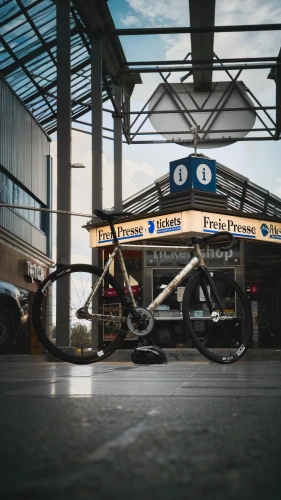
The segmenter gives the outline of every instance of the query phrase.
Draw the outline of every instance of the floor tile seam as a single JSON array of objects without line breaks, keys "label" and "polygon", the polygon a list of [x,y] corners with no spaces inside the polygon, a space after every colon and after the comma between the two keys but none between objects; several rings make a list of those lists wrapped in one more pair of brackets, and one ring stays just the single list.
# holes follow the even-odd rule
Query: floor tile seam
[{"label": "floor tile seam", "polygon": [[[205,387],[226,388],[232,388],[236,389],[240,388],[244,390],[249,388],[262,389],[281,389],[281,385],[275,385],[271,383],[270,385],[264,384],[254,384],[247,382],[247,386],[241,384],[241,382],[237,383],[230,381],[227,384],[223,381],[214,381],[211,379],[208,381],[204,381],[193,379],[191,383],[190,380],[180,380],[175,378],[157,379],[146,378],[126,380],[118,379],[110,379],[96,378],[94,379],[85,379],[88,381],[90,380],[99,383],[109,383],[124,384],[128,385],[134,383],[147,383],[161,385],[167,383],[178,383],[186,387],[196,387],[201,388]],[[45,386],[51,384],[62,384],[62,383],[71,385],[71,383],[75,384],[82,383],[86,380],[81,381],[81,378],[73,379],[70,382],[69,379],[61,379],[51,379],[4,379],[0,380],[0,384],[8,384],[25,383]]]},{"label": "floor tile seam", "polygon": [[[214,377],[211,375],[207,377],[203,373],[201,377],[197,374],[193,377],[194,374],[176,374],[165,377],[158,375],[156,378],[154,374],[149,374],[144,377],[143,375],[138,376],[134,375],[134,377],[130,376],[127,377],[123,375],[118,377],[106,374],[92,374],[80,376],[81,375],[65,375],[61,376],[55,375],[46,377],[41,376],[41,377],[36,376],[14,377],[7,377],[7,376],[0,378],[0,382],[19,381],[51,381],[80,380],[81,382],[87,380],[103,380],[107,381],[116,380],[124,381],[139,380],[151,380],[151,379],[159,381],[177,380],[186,379],[198,382],[206,382],[210,381],[228,383],[266,383],[268,378],[264,377],[245,377],[243,376],[230,378],[232,377],[223,378],[223,376],[219,377]],[[271,384],[273,381],[281,384],[281,377],[272,377],[271,375],[270,380]]]},{"label": "floor tile seam", "polygon": [[[139,394],[135,395],[121,394],[86,394],[68,395],[64,394],[48,395],[39,395],[13,394],[7,393],[5,394],[0,394],[0,399],[8,398],[9,399],[22,399],[24,400],[28,398],[29,400],[34,399],[36,400],[41,399],[71,399],[75,398],[79,399],[83,398],[86,399],[95,398],[96,401],[98,397],[99,398],[104,399],[108,401],[108,398],[115,398],[119,400],[125,398],[129,399],[134,398],[146,399],[147,398],[160,399],[160,398],[168,400],[171,396],[166,394]],[[254,399],[263,399],[265,396],[253,395],[225,395],[215,394],[211,395],[207,394],[202,395],[198,394],[176,394],[176,393],[172,395],[173,399],[175,398],[184,399],[188,398],[191,399],[199,399],[203,397],[210,399],[218,400],[223,399],[236,399],[247,400],[247,398]],[[269,395],[265,398],[275,400],[281,400],[281,395]]]},{"label": "floor tile seam", "polygon": [[46,395],[34,395],[20,394],[18,395],[6,393],[7,394],[0,394],[0,398],[17,399],[29,400],[34,399],[34,400],[45,399],[43,400],[60,398],[63,399],[82,399],[103,398],[108,400],[108,398],[125,398],[123,397],[132,398],[142,398],[140,399],[149,398],[176,398],[187,399],[185,398],[194,399],[218,399],[216,400],[227,399],[244,400],[251,399],[255,400],[259,399],[261,400],[265,398],[268,400],[270,399],[275,400],[281,400],[281,395],[255,395],[251,394],[247,395],[229,395],[212,394],[214,395],[206,394],[178,394],[176,393],[172,395],[168,394],[137,394],[127,395],[129,394],[108,394],[104,395],[92,393],[90,394],[77,394],[67,395],[63,394]]}]

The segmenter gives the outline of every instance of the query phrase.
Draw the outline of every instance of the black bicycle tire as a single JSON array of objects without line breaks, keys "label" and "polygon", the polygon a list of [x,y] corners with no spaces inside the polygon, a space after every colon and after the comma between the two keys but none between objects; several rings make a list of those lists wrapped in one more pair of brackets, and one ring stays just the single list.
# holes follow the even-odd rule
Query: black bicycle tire
[{"label": "black bicycle tire", "polygon": [[224,356],[219,356],[213,352],[212,352],[202,344],[198,338],[196,333],[193,328],[192,321],[189,314],[189,307],[190,301],[194,287],[198,286],[201,278],[200,270],[190,279],[184,291],[182,307],[183,319],[189,335],[194,345],[205,358],[220,364],[230,364],[238,361],[244,356],[248,349],[251,341],[252,331],[252,318],[250,308],[247,299],[240,286],[231,277],[220,271],[215,271],[216,275],[225,280],[233,286],[239,297],[246,313],[246,331],[243,340],[244,349],[239,349],[231,356],[226,357]]},{"label": "black bicycle tire", "polygon": [[[41,317],[41,305],[44,297],[44,293],[48,288],[49,286],[67,273],[71,274],[73,272],[89,272],[100,277],[104,269],[86,264],[72,264],[68,266],[61,267],[50,274],[47,277],[40,285],[35,294],[32,309],[32,319],[34,328],[39,340],[47,351],[63,361],[76,364],[88,364],[100,361],[109,356],[119,348],[126,336],[127,332],[125,331],[119,331],[113,341],[103,349],[96,351],[91,355],[83,357],[67,353],[54,345],[48,338],[42,324]],[[122,305],[126,305],[124,291],[118,281],[109,273],[104,276],[107,281],[113,288],[116,292],[119,299]]]}]

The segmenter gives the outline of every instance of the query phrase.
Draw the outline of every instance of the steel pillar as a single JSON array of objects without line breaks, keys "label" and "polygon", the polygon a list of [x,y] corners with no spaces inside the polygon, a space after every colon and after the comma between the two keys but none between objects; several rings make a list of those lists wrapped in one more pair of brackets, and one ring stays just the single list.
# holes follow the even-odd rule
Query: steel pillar
[{"label": "steel pillar", "polygon": [[[91,88],[92,110],[92,213],[97,209],[102,209],[102,188],[103,190],[102,181],[102,107],[102,39],[100,35],[92,39],[91,44]],[[94,349],[99,345],[99,336],[98,327],[92,322],[92,345]],[[92,249],[92,265],[98,266],[99,264],[98,249]],[[98,303],[98,297],[92,302],[92,311],[97,313]]]},{"label": "steel pillar", "polygon": [[[71,163],[71,84],[70,37],[70,0],[58,0],[56,4],[57,14],[57,146],[57,206],[58,210],[70,211],[71,195],[71,171],[70,167]],[[58,345],[63,346],[68,346],[70,337],[70,308],[69,304],[70,290],[69,280],[63,280],[62,285],[58,279],[57,285],[56,308],[56,339]],[[57,260],[58,264],[69,264],[71,260],[71,216],[58,214],[57,217]]]},{"label": "steel pillar", "polygon": [[122,198],[122,117],[121,113],[122,97],[122,87],[116,85],[114,88],[114,94],[116,106],[118,110],[118,113],[113,113],[114,125],[114,209],[117,211],[122,211],[123,207]]}]

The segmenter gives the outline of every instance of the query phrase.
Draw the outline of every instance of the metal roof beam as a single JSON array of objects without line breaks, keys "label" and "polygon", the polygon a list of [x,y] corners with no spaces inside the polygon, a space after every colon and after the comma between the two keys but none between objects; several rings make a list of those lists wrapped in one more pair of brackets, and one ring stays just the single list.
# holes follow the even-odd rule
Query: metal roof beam
[{"label": "metal roof beam", "polygon": [[[160,66],[164,65],[166,66],[170,64],[173,65],[189,65],[191,60],[182,59],[184,60],[168,60],[162,61],[164,60],[144,61],[131,61],[127,62],[127,66]],[[278,61],[278,57],[250,57],[246,58],[220,58],[220,63],[228,63],[235,64],[233,63],[255,62],[274,62]],[[197,64],[201,65],[203,60],[192,58],[192,63],[193,65]],[[214,60],[213,57],[209,60],[204,60],[204,64],[213,64]]]},{"label": "metal roof beam", "polygon": [[234,32],[242,32],[265,31],[281,31],[281,23],[275,24],[264,24],[242,25],[215,26],[207,25],[203,27],[186,27],[164,28],[129,28],[125,29],[105,30],[96,30],[96,32],[104,36],[112,35],[123,36],[129,36],[148,35],[171,34],[198,33],[211,33]]},{"label": "metal roof beam", "polygon": [[[0,22],[0,28],[7,25],[12,21],[18,17],[19,16],[19,12],[18,11],[12,15],[4,20],[5,21]],[[33,8],[37,5],[41,3],[43,1],[41,0],[36,0],[31,4],[26,7],[26,10],[29,10]]]},{"label": "metal roof beam", "polygon": [[44,48],[45,52],[47,52],[52,62],[56,65],[56,61],[54,56],[50,50],[44,39],[33,20],[29,14],[28,11],[23,4],[21,0],[16,0],[17,4],[21,10],[21,11],[24,15],[27,21],[33,30],[40,42]]},{"label": "metal roof beam", "polygon": [[23,71],[37,89],[38,90],[38,94],[42,97],[45,102],[45,103],[53,115],[54,115],[54,111],[47,99],[42,92],[42,91],[35,79],[34,79],[32,75],[25,67],[17,57],[3,37],[0,34],[0,41],[5,49],[9,54],[15,60],[17,64]]},{"label": "metal roof beam", "polygon": [[[276,85],[276,125],[275,140],[279,140],[281,132],[281,68],[276,66],[276,67],[272,68],[267,78],[270,79],[274,80]],[[277,59],[277,60],[280,64],[281,61],[281,48],[280,50]]]},{"label": "metal roof beam", "polygon": [[[43,87],[41,87],[41,91],[33,94],[22,102],[26,104],[27,104],[32,101],[46,92],[46,93],[52,89],[53,88],[57,86],[57,80],[55,79],[54,81]],[[81,63],[71,69],[71,75],[75,74],[78,71],[82,69],[90,64],[90,59],[87,59]]]},{"label": "metal roof beam", "polygon": [[[276,108],[277,106],[276,113],[276,127],[275,138],[278,140],[280,138],[281,130],[281,67],[277,67],[279,68],[276,68],[276,77],[275,81],[276,85]],[[278,56],[278,57],[281,62],[281,49]]]},{"label": "metal roof beam", "polygon": [[80,16],[88,30],[88,34],[89,38],[93,38],[98,35],[101,36],[101,25],[106,36],[103,38],[102,49],[103,68],[106,68],[106,72],[111,75],[114,84],[122,86],[128,95],[132,94],[135,83],[142,83],[141,78],[139,74],[132,74],[120,75],[119,71],[122,66],[128,67],[122,46],[118,37],[115,33],[115,27],[106,1],[97,0],[93,0],[90,2],[87,0],[73,0],[73,4],[75,5]]},{"label": "metal roof beam", "polygon": [[[215,20],[215,0],[189,0],[190,18],[190,27],[195,27],[214,26]],[[191,48],[192,58],[199,60],[203,63],[206,60],[211,60],[213,56],[214,38],[214,32],[207,32],[205,33],[191,33]],[[212,70],[207,71],[203,71],[199,69],[193,69],[194,86],[194,90],[210,90],[212,82]]]},{"label": "metal roof beam", "polygon": [[[55,37],[53,40],[47,43],[45,41],[45,45],[40,47],[33,51],[18,59],[19,60],[21,65],[25,65],[29,62],[32,61],[38,57],[43,54],[46,54],[46,49],[48,49],[48,52],[57,45],[57,41]],[[19,68],[19,64],[18,62],[14,62],[0,70],[2,74],[5,78],[6,77],[10,74],[15,71]],[[76,27],[71,30],[71,36],[73,36],[80,32],[79,31],[77,27]]]},{"label": "metal roof beam", "polygon": [[[281,65],[281,61],[279,62],[266,63],[240,64],[231,64],[222,66],[217,64],[216,65],[208,64],[201,63],[201,65],[196,65],[196,71],[203,71],[207,72],[214,71],[239,70],[262,69],[275,68]],[[127,73],[159,73],[159,71],[166,72],[174,72],[193,71],[194,74],[194,66],[190,66],[184,67],[176,66],[154,67],[148,67],[126,68],[120,69],[120,74]],[[215,64],[218,61],[214,61]]]}]

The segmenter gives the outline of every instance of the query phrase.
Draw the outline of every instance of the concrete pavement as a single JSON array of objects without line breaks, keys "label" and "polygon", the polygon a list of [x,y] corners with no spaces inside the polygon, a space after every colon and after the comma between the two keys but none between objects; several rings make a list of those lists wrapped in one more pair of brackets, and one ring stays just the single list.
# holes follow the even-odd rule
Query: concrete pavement
[{"label": "concrete pavement", "polygon": [[0,357],[0,369],[1,477],[1,494],[4,499],[26,498],[30,500],[124,499],[169,500],[173,499],[250,500],[262,499],[281,500],[281,361],[239,362],[233,365],[224,366],[206,362],[177,362],[154,366],[137,366],[127,362],[111,363],[105,362],[81,367],[63,363],[47,362],[2,362]]}]

